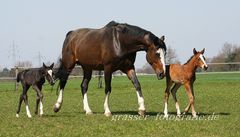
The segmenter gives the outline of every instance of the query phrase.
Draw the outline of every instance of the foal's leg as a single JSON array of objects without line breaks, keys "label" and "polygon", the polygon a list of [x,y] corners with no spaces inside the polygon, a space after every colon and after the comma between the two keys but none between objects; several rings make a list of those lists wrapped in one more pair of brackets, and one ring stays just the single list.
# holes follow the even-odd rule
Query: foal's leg
[{"label": "foal's leg", "polygon": [[192,93],[193,93],[191,88],[191,84],[190,83],[186,83],[185,86],[186,91],[189,99],[189,103],[185,109],[185,113],[188,112],[188,111],[191,105],[192,109],[192,113],[193,117],[196,117],[197,116],[195,111],[194,104],[194,97]]},{"label": "foal's leg", "polygon": [[[27,97],[25,97],[27,93],[27,89],[28,90],[30,86],[23,84],[22,83],[23,89],[23,91],[21,95],[20,95],[18,109],[17,110],[16,117],[19,117],[19,113],[21,108],[22,101],[25,100],[23,99]],[[26,108],[27,108],[27,107],[26,106]]]},{"label": "foal's leg", "polygon": [[164,97],[164,117],[167,118],[168,118],[168,102],[170,91],[170,89],[173,83],[172,82],[169,78],[166,78],[166,87]]},{"label": "foal's leg", "polygon": [[174,99],[177,112],[177,116],[179,116],[180,118],[181,113],[178,101],[177,100],[176,93],[179,88],[181,85],[182,84],[175,84],[171,91],[173,98]]},{"label": "foal's leg", "polygon": [[144,99],[142,93],[141,86],[138,80],[134,69],[131,69],[127,71],[127,75],[128,77],[132,82],[136,90],[138,100],[139,108],[138,110],[140,111],[138,112],[140,116],[144,116],[145,114],[145,110]]},{"label": "foal's leg", "polygon": [[[26,113],[27,113],[27,115],[30,119],[32,116],[31,116],[30,110],[29,110],[29,105],[28,105],[28,96],[27,96],[27,90],[24,90],[24,93],[23,93],[23,100],[24,100],[26,107]],[[29,89],[29,87],[28,86],[26,86],[26,89]],[[28,87],[28,88],[27,87]]]},{"label": "foal's leg", "polygon": [[81,89],[83,97],[83,103],[85,112],[86,110],[86,115],[91,115],[92,113],[92,111],[89,106],[88,101],[87,93],[89,81],[91,80],[92,72],[92,70],[84,70],[84,75],[83,80],[81,84]]},{"label": "foal's leg", "polygon": [[33,85],[33,88],[36,92],[37,93],[36,106],[35,114],[37,115],[38,113],[38,106],[40,102],[40,116],[44,115],[43,114],[43,106],[42,102],[43,98],[43,95],[41,91],[42,90],[42,86],[40,85],[36,86],[38,85]]}]

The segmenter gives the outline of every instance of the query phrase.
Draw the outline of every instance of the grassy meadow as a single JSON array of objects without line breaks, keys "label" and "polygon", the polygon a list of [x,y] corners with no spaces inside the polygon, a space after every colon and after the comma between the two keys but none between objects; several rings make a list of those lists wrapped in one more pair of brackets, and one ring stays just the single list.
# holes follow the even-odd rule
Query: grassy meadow
[{"label": "grassy meadow", "polygon": [[[90,116],[86,116],[83,110],[82,96],[80,89],[81,78],[69,80],[64,92],[63,105],[59,113],[53,113],[53,106],[57,99],[55,86],[53,92],[48,84],[43,88],[44,98],[43,104],[44,108],[44,116],[40,117],[34,114],[36,98],[36,93],[31,88],[28,92],[28,97],[31,114],[34,116],[30,119],[26,117],[25,104],[23,103],[19,118],[15,117],[20,94],[21,94],[21,85],[18,91],[14,91],[14,83],[4,82],[0,82],[0,136],[5,137],[18,137],[35,136],[33,137],[64,136],[119,136],[180,136],[204,137],[212,136],[217,137],[236,136],[240,136],[240,73],[217,73],[215,74],[198,74],[197,79],[194,85],[196,101],[195,102],[195,108],[198,113],[199,117],[194,120],[190,113],[180,118],[176,117],[175,105],[171,95],[169,101],[169,109],[170,115],[169,119],[163,119],[163,98],[165,87],[165,80],[157,80],[156,76],[140,76],[138,77],[142,87],[146,110],[146,117],[139,117],[137,113],[138,107],[136,93],[132,84],[125,76],[119,77],[114,77],[112,81],[112,92],[110,98],[110,109],[113,114],[112,118],[103,116],[104,89],[97,89],[97,78],[92,78],[89,87],[88,94],[89,104],[94,114]],[[187,104],[187,96],[183,87],[178,90],[177,94],[181,110],[183,110]]]}]

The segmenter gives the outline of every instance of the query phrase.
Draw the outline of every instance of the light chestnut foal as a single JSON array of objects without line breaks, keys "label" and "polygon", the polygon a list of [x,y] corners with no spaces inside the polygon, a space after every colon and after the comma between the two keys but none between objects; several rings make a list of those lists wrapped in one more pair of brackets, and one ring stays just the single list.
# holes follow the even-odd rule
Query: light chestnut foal
[{"label": "light chestnut foal", "polygon": [[[184,85],[185,89],[189,99],[189,102],[186,108],[185,109],[184,113],[188,112],[189,111],[191,105],[192,111],[192,113],[193,117],[197,117],[197,115],[194,106],[194,99],[195,99],[194,95],[193,84],[196,78],[195,73],[197,68],[201,68],[205,70],[208,68],[208,67],[205,61],[205,57],[203,56],[205,49],[205,48],[201,51],[196,51],[195,47],[193,50],[194,55],[183,65],[179,64],[171,64],[166,66],[166,87],[164,99],[165,106],[164,111],[164,117],[167,118],[168,116],[168,110],[167,108],[170,91],[170,88],[176,106],[177,114],[179,117],[181,115],[180,108],[177,100],[176,93],[180,86],[183,85]],[[175,85],[172,87],[173,83]]]}]

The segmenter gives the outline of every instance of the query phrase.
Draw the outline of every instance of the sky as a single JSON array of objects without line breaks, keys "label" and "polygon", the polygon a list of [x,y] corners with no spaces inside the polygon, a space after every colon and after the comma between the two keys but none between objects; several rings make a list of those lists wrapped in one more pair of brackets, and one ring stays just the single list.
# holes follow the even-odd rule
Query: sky
[{"label": "sky", "polygon": [[[199,50],[206,48],[204,56],[210,58],[217,55],[224,43],[240,44],[240,0],[203,0],[199,1],[189,0],[123,0],[116,1],[110,0],[89,0],[85,1],[81,0],[43,0],[39,1],[27,0],[6,0],[0,2],[0,68],[9,67],[14,66],[14,61],[31,61],[36,68],[43,62],[56,62],[60,55],[63,42],[68,31],[80,28],[101,28],[112,20],[122,23],[126,23],[140,27],[150,31],[157,36],[165,35],[165,43],[176,51],[178,59],[184,64],[192,54],[192,48]],[[135,63],[136,68],[140,68],[146,63],[145,52],[138,52],[137,59]],[[39,57],[41,57],[41,62],[39,64]]]}]

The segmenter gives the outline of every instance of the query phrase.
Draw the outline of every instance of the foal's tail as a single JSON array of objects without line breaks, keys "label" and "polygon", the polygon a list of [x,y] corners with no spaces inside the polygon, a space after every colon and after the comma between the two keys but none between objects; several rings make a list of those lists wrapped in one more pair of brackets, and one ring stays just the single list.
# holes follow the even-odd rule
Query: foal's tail
[{"label": "foal's tail", "polygon": [[21,79],[22,72],[19,72],[17,75],[16,81],[17,81],[18,84],[20,81],[20,77]]}]

